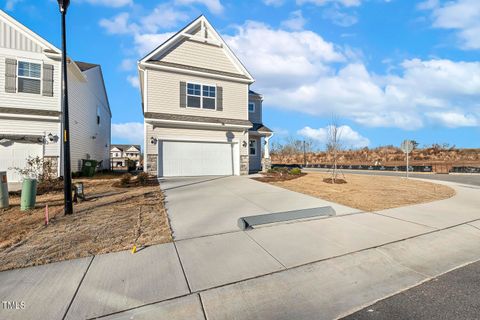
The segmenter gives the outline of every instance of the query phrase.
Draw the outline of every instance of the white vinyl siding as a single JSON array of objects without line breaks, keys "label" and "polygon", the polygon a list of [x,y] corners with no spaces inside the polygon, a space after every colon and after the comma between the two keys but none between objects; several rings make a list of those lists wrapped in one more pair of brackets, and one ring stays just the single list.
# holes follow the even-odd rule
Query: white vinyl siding
[{"label": "white vinyl siding", "polygon": [[[51,60],[41,54],[35,56],[35,60],[39,60],[43,63],[54,65],[53,96],[44,96],[41,94],[32,94],[19,92],[15,93],[5,93],[5,58],[15,59],[18,61],[22,61],[22,59],[14,56],[6,56],[0,52],[0,96],[1,106],[7,106],[11,108],[20,108],[42,110],[57,111],[61,111],[60,90],[61,77],[60,72],[60,62]],[[18,52],[19,56],[21,57],[23,53]],[[17,91],[18,89],[18,82],[17,84]]]},{"label": "white vinyl siding", "polygon": [[[248,119],[248,111],[246,107],[248,100],[248,85],[242,83],[212,79],[207,78],[157,70],[148,70],[146,80],[147,87],[146,112],[152,112],[189,115],[198,116],[204,116],[237,119]],[[223,111],[193,108],[180,108],[180,82],[192,82],[201,84],[203,83],[223,88]]]},{"label": "white vinyl siding", "polygon": [[[87,77],[87,82],[81,82],[69,72],[69,100],[70,106],[69,110],[71,119],[70,124],[71,156],[72,172],[80,171],[82,159],[90,159],[99,161],[103,161],[103,168],[108,168],[110,160],[110,115],[108,112],[108,106],[107,99],[104,94],[101,94],[102,90],[96,90],[102,87],[101,77],[99,76],[100,68],[93,68],[84,72]],[[101,125],[97,125],[97,113],[100,117],[101,121]]]},{"label": "white vinyl siding", "polygon": [[0,19],[0,47],[10,49],[29,52],[42,53],[42,47],[28,37],[22,32],[18,30],[7,22]]},{"label": "white vinyl siding", "polygon": [[[43,121],[31,119],[26,119],[24,120],[8,118],[2,118],[0,113],[0,134],[30,135],[46,135],[50,134],[58,136],[60,139],[60,121]],[[47,143],[45,146],[45,156],[60,156],[60,150],[61,138],[57,143]]]},{"label": "white vinyl siding", "polygon": [[186,40],[177,46],[175,46],[161,58],[161,61],[186,65],[202,68],[211,69],[232,73],[241,74],[237,69],[233,63],[220,47],[189,40]]},{"label": "white vinyl siding", "polygon": [[157,146],[149,141],[151,137],[166,140],[181,140],[200,141],[233,142],[241,144],[240,153],[242,155],[248,155],[248,148],[242,146],[244,141],[248,144],[248,134],[244,134],[240,131],[236,132],[221,130],[207,130],[193,129],[175,128],[157,127],[153,128],[151,124],[145,123],[146,131],[146,139],[145,152],[148,154],[157,154]]}]

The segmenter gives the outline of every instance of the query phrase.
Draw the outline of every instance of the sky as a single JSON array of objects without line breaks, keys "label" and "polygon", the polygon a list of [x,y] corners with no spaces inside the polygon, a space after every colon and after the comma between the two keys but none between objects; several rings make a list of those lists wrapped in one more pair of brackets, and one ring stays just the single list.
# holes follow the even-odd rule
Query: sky
[{"label": "sky", "polygon": [[[275,131],[274,141],[281,143],[293,139],[312,139],[320,149],[325,145],[328,128],[334,117],[341,128],[341,143],[346,148],[376,147],[383,145],[399,145],[405,139],[414,139],[422,146],[447,143],[459,147],[480,147],[480,0],[474,0],[276,0],[242,1],[220,0],[71,0],[68,16],[68,55],[77,60],[101,64],[112,111],[112,143],[143,143],[143,119],[136,64],[148,52],[203,13],[255,78],[252,89],[264,95],[263,123]],[[60,48],[60,20],[57,3],[53,0],[1,0],[2,9],[53,44]]]}]

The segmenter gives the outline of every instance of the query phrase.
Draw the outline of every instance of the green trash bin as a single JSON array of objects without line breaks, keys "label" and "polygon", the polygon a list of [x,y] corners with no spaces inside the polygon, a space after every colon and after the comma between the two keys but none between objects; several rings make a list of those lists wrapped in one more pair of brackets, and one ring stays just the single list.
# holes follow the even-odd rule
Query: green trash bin
[{"label": "green trash bin", "polygon": [[4,171],[0,171],[0,209],[8,209],[9,207],[9,197],[8,190],[7,173]]},{"label": "green trash bin", "polygon": [[91,160],[83,159],[82,162],[82,175],[86,177],[92,177],[95,175],[96,169],[98,162],[95,160]]},{"label": "green trash bin", "polygon": [[35,179],[25,178],[23,181],[22,185],[21,198],[21,211],[23,211],[30,210],[35,208],[36,199],[37,185],[37,180]]}]

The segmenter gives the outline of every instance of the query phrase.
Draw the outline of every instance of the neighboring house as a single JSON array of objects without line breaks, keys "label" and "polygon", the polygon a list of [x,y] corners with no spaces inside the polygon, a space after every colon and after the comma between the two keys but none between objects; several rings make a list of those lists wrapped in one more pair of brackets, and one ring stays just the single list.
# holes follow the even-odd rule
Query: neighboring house
[{"label": "neighboring house", "polygon": [[[28,157],[39,157],[49,160],[57,169],[57,175],[63,175],[62,145],[61,68],[61,51],[5,13],[0,10],[0,171],[7,171],[7,177],[10,182],[20,181],[21,178],[12,167],[24,168]],[[100,66],[92,64],[68,60],[69,99],[72,172],[81,171],[81,159],[92,159],[101,161],[101,168],[109,169],[111,113]]]},{"label": "neighboring house", "polygon": [[140,145],[128,145],[112,144],[110,153],[112,168],[119,167],[126,167],[126,160],[132,160],[136,162],[136,166],[139,167],[141,158],[141,149]]},{"label": "neighboring house", "polygon": [[[270,166],[268,141],[273,132],[262,124],[262,96],[248,89],[253,82],[253,78],[204,16],[200,16],[141,60],[138,65],[145,129],[145,171],[162,176],[236,175],[257,171]],[[262,147],[264,143],[263,160],[262,162]]]}]

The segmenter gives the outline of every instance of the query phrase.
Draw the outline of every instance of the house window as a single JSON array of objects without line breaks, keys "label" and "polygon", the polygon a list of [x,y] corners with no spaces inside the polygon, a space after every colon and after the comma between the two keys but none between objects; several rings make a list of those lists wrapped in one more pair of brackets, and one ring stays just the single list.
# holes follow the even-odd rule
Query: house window
[{"label": "house window", "polygon": [[100,127],[101,122],[100,111],[100,107],[97,106],[97,117],[96,115],[97,125],[99,125]]},{"label": "house window", "polygon": [[257,143],[256,139],[253,139],[249,140],[249,153],[251,156],[255,156],[257,153]]},{"label": "house window", "polygon": [[18,64],[18,92],[28,93],[35,94],[41,94],[41,64],[19,61]]},{"label": "house window", "polygon": [[202,85],[198,84],[188,83],[187,86],[187,107],[193,108],[197,108],[215,110],[216,108],[216,87],[214,86]]},{"label": "house window", "polygon": [[248,106],[248,111],[251,113],[255,112],[255,104],[253,103],[249,103]]}]

